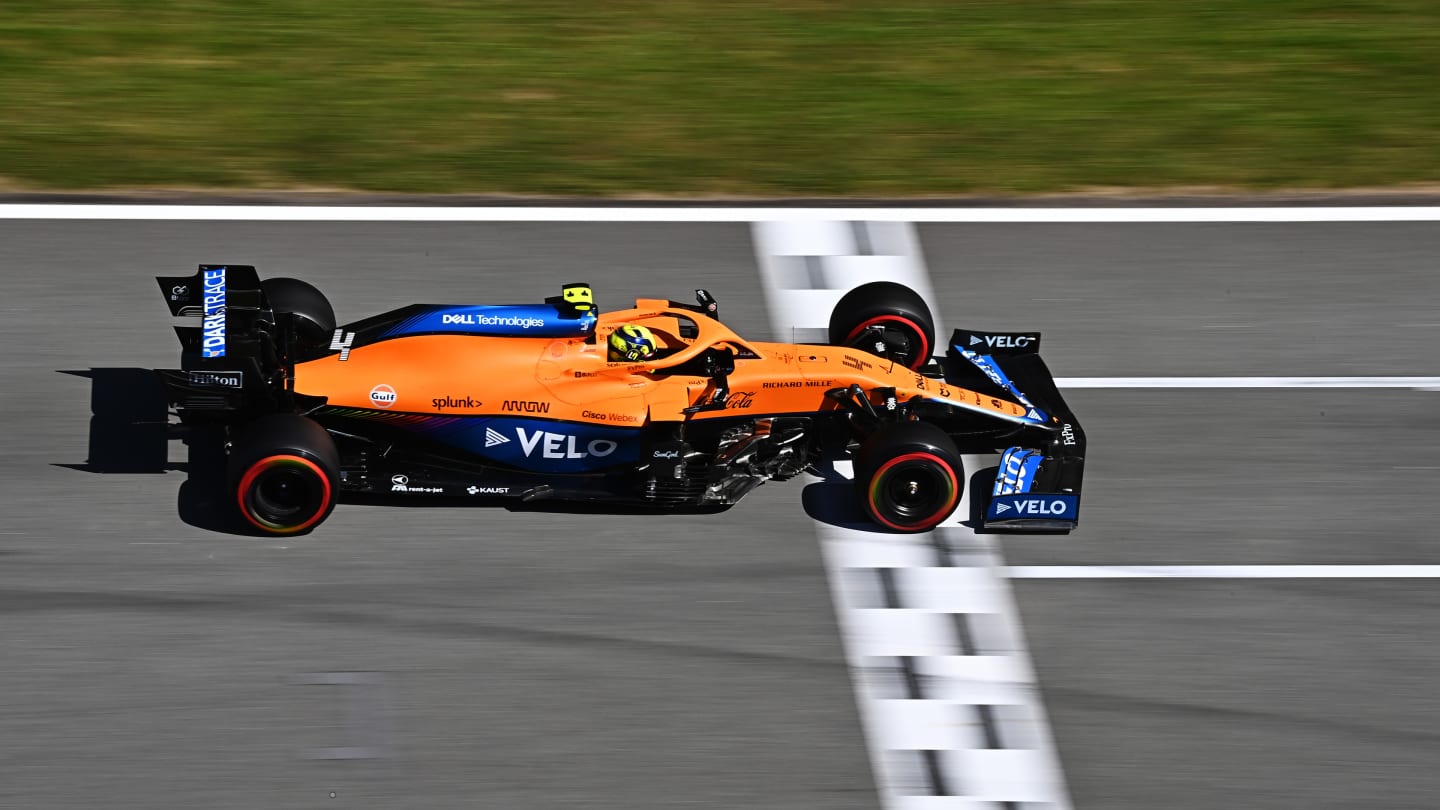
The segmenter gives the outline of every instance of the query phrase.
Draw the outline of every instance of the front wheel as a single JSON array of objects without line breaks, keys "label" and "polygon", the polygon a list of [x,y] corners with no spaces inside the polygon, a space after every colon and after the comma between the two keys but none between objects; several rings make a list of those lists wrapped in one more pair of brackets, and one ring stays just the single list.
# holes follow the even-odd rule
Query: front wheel
[{"label": "front wheel", "polygon": [[856,462],[856,484],[867,515],[875,522],[893,531],[910,533],[928,531],[947,519],[957,506],[964,487],[963,467],[953,442],[945,432],[933,425],[921,422],[905,422],[881,426],[862,446]]},{"label": "front wheel", "polygon": [[338,454],[330,435],[314,421],[294,414],[272,414],[255,421],[232,444],[230,463],[230,480],[239,510],[248,523],[266,534],[291,535],[311,530],[327,517],[335,505],[338,481]]},{"label": "front wheel", "polygon": [[935,345],[935,327],[929,308],[916,292],[898,283],[883,281],[864,284],[849,291],[837,304],[832,313],[829,325],[829,341],[831,345],[851,347],[869,352],[917,370],[929,362]]}]

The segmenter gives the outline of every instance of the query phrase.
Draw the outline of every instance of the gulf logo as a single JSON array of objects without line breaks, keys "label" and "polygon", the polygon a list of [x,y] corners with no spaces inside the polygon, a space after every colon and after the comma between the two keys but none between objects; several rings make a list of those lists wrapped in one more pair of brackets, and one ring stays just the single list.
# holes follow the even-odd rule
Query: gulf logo
[{"label": "gulf logo", "polygon": [[386,384],[375,385],[370,392],[369,397],[373,405],[378,408],[387,409],[393,406],[398,398],[394,389],[390,386]]}]

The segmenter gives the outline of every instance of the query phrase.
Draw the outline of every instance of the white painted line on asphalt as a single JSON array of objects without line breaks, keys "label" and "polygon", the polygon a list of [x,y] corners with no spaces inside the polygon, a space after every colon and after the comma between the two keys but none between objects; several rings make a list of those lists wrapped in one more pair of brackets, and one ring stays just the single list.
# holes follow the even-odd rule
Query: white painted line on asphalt
[{"label": "white painted line on asphalt", "polygon": [[1010,566],[1002,569],[1003,576],[1012,579],[1357,579],[1371,579],[1440,578],[1440,565],[1190,565],[1168,566]]},{"label": "white painted line on asphalt", "polygon": [[[815,521],[881,803],[886,810],[960,810],[1014,806],[1069,810],[1070,804],[1009,585],[1003,577],[996,538],[977,535],[958,521],[969,512],[967,491],[951,519],[934,533],[899,535]],[[893,280],[918,290],[939,316],[913,226],[906,223],[796,221],[754,223],[756,251],[776,337],[786,340],[797,332],[824,343],[831,309],[847,289],[872,280]],[[834,472],[839,490],[828,505],[839,510],[850,498],[851,463],[837,460]],[[965,456],[967,470],[995,464],[995,457]]]},{"label": "white painted line on asphalt", "polygon": [[733,223],[854,221],[876,223],[1166,223],[1398,222],[1440,221],[1440,206],[1168,207],[1084,208],[980,208],[976,207],[932,208],[644,207],[406,206],[328,205],[210,205],[14,203],[0,205],[0,219],[357,222],[728,222]]},{"label": "white painted line on asphalt", "polygon": [[1440,377],[1256,377],[1082,377],[1056,378],[1057,386],[1063,389],[1274,389],[1297,388],[1324,389],[1393,389],[1440,390]]}]

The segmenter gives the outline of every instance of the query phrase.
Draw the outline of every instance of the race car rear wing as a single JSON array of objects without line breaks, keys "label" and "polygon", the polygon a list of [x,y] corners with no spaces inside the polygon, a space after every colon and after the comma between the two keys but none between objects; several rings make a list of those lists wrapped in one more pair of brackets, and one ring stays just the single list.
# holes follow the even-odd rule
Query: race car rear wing
[{"label": "race car rear wing", "polygon": [[278,333],[264,297],[256,268],[246,265],[200,265],[194,276],[156,277],[172,316],[186,320],[174,328],[181,345],[181,368],[157,370],[166,384],[168,399],[183,417],[196,414],[275,410],[286,389],[286,376],[276,344],[286,338]]},{"label": "race car rear wing", "polygon": [[940,362],[948,382],[1016,400],[1040,417],[1041,424],[1017,435],[1018,444],[1003,448],[995,482],[983,499],[977,517],[986,529],[1022,532],[1069,532],[1078,522],[1086,443],[1084,431],[1055,384],[1053,376],[1039,354],[1040,334],[1035,332],[995,333],[956,329],[950,341],[951,351]]}]

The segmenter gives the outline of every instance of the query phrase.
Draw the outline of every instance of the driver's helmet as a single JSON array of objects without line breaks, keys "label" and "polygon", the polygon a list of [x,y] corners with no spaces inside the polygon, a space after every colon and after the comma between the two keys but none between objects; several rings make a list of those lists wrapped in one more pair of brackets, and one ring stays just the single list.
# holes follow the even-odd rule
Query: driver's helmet
[{"label": "driver's helmet", "polygon": [[657,355],[657,344],[653,335],[649,329],[641,325],[623,324],[615,329],[609,337],[609,358],[611,362],[631,362],[651,359]]}]

